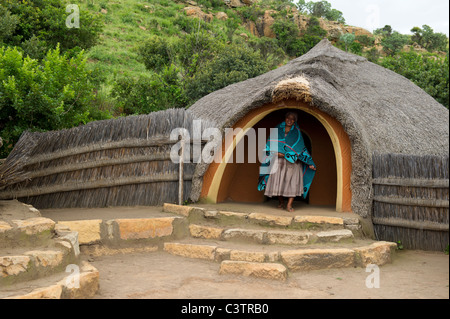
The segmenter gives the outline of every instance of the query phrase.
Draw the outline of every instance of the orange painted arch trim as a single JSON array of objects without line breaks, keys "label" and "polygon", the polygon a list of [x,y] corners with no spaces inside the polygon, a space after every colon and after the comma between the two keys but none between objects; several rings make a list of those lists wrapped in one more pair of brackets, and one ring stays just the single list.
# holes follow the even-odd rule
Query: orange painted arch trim
[{"label": "orange painted arch trim", "polygon": [[325,128],[331,140],[336,158],[337,178],[336,212],[351,212],[351,201],[352,197],[351,188],[351,146],[350,139],[340,123],[329,115],[313,106],[308,105],[305,103],[293,100],[286,100],[275,104],[271,103],[257,109],[251,111],[235,123],[232,129],[242,128],[242,131],[234,137],[233,143],[226,147],[224,139],[222,143],[222,153],[216,155],[221,157],[221,161],[215,161],[210,164],[203,178],[203,184],[200,199],[212,203],[216,203],[219,196],[219,191],[226,165],[236,146],[244,136],[246,130],[252,127],[269,114],[280,109],[297,109],[307,113],[315,117]]}]

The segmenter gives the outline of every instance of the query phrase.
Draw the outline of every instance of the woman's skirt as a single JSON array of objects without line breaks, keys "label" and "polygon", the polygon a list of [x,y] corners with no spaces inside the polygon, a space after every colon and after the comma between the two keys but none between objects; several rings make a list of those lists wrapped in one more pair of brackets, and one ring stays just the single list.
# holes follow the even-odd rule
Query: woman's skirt
[{"label": "woman's skirt", "polygon": [[303,195],[303,177],[302,164],[299,160],[295,163],[291,163],[284,158],[275,157],[274,159],[276,162],[272,167],[271,173],[268,179],[265,191],[265,195],[269,197],[277,196],[290,197],[294,197]]}]

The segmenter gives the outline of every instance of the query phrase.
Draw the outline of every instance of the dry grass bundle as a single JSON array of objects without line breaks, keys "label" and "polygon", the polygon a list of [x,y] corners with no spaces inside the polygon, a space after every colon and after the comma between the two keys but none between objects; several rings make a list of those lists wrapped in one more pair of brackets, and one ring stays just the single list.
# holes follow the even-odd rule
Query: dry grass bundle
[{"label": "dry grass bundle", "polygon": [[283,80],[278,83],[273,90],[272,95],[272,102],[275,103],[279,102],[283,100],[292,99],[299,101],[310,103],[312,99],[310,91],[309,81],[303,76],[299,76],[294,78]]}]

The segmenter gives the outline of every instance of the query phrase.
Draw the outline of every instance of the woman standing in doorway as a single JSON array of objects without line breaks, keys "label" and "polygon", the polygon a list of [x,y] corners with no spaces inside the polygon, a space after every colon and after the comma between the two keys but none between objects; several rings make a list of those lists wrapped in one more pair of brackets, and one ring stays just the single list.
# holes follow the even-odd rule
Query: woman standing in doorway
[{"label": "woman standing in doorway", "polygon": [[265,151],[268,156],[261,166],[258,190],[265,190],[265,195],[269,197],[278,197],[279,203],[278,207],[284,209],[284,197],[288,198],[286,209],[290,212],[294,211],[292,205],[296,196],[301,196],[306,197],[316,170],[315,164],[307,150],[299,127],[297,123],[297,114],[293,112],[288,112],[285,117],[285,121],[278,125],[275,131],[276,133],[271,135],[267,143]]}]

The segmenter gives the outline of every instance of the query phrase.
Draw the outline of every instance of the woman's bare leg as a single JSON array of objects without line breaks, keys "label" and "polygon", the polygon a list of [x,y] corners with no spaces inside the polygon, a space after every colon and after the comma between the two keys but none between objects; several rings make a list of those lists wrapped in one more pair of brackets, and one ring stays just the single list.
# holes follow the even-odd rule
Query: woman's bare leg
[{"label": "woman's bare leg", "polygon": [[278,208],[280,208],[284,209],[284,198],[282,196],[278,196],[278,199],[279,203]]},{"label": "woman's bare leg", "polygon": [[288,200],[287,209],[289,212],[293,212],[295,210],[292,208],[293,200],[294,202],[294,197],[290,197]]}]

